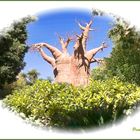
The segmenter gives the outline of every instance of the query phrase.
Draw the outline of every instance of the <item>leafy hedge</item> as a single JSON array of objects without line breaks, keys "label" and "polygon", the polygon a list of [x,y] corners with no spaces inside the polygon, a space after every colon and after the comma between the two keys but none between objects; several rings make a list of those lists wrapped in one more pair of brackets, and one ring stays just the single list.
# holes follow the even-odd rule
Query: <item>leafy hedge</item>
[{"label": "leafy hedge", "polygon": [[7,96],[7,97],[4,101],[5,105],[11,109],[17,112],[25,115],[25,117],[30,119],[34,121],[38,120],[42,124],[49,126],[59,127],[64,128],[75,128],[99,126],[108,122],[113,122],[123,116],[127,115],[139,104],[140,100],[140,88],[132,84],[124,83],[120,81],[117,77],[103,81],[98,81],[100,80],[91,81],[90,85],[84,88],[80,87],[75,87],[71,85],[65,84],[57,84],[59,83],[52,84],[47,81],[38,81],[32,86],[27,86],[23,89],[19,90],[15,90],[12,95]]}]

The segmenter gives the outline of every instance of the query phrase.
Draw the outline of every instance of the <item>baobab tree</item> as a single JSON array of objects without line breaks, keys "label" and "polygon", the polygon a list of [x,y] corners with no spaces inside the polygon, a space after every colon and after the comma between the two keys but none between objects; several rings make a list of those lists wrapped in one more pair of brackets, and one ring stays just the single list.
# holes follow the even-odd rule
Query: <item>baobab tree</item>
[{"label": "baobab tree", "polygon": [[[83,26],[79,23],[78,24],[82,32],[80,35],[76,35],[75,39],[71,38],[73,37],[68,37],[67,40],[64,40],[60,35],[59,37],[59,41],[61,45],[62,49],[61,51],[55,47],[45,42],[41,43],[33,44],[31,48],[33,49],[37,49],[45,61],[47,61],[53,68],[55,80],[55,82],[59,82],[60,83],[64,82],[72,84],[76,86],[86,85],[89,83],[90,73],[90,67],[91,63],[98,62],[99,62],[103,59],[98,58],[94,58],[97,52],[107,47],[108,46],[104,43],[102,43],[100,47],[94,48],[88,51],[86,50],[87,46],[87,42],[90,30],[91,31],[93,31],[93,29],[91,29],[91,26],[93,21],[90,21],[88,24],[87,22],[85,27]],[[70,56],[68,52],[67,53],[67,48],[69,44],[72,40],[75,40],[74,49],[74,53]],[[43,47],[47,48],[52,54],[53,57],[48,56],[42,49]]]}]

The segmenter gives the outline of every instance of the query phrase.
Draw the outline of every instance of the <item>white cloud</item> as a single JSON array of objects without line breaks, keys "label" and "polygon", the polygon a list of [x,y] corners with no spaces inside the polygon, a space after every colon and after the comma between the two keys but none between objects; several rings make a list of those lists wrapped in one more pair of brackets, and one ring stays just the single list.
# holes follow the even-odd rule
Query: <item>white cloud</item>
[{"label": "white cloud", "polygon": [[[45,1],[37,1],[29,2],[23,1],[10,1],[6,2],[2,1],[0,3],[0,29],[7,26],[15,20],[16,20],[27,15],[31,15],[40,12],[48,10],[52,10],[58,8],[86,8],[90,9],[95,8],[100,9],[106,12],[113,13],[121,16],[128,20],[134,25],[140,27],[140,20],[139,16],[140,10],[140,2],[121,2],[117,1],[95,2],[68,2]],[[140,113],[136,113],[138,114],[132,117],[134,118],[129,118],[122,123],[116,126],[102,130],[96,131],[95,132],[91,131],[87,133],[80,134],[76,133],[67,133],[61,132],[63,133],[57,132],[45,131],[31,127],[30,125],[25,124],[19,119],[15,116],[6,110],[3,110],[0,106],[0,138],[139,138],[138,132],[133,132],[132,129],[134,127],[139,127],[140,129],[139,119]]]}]

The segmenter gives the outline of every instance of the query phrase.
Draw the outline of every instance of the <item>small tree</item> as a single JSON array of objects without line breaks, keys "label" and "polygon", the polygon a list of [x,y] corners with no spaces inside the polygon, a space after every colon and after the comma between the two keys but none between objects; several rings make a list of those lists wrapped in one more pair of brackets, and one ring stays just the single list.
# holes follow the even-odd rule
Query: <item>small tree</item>
[{"label": "small tree", "polygon": [[[37,49],[40,53],[41,55],[44,59],[46,61],[50,64],[52,65],[54,72],[55,82],[64,82],[72,84],[77,86],[82,85],[86,85],[89,83],[90,71],[90,67],[91,63],[96,62],[96,60],[94,57],[98,51],[102,50],[107,47],[105,43],[103,43],[100,47],[92,49],[89,51],[86,50],[87,46],[87,42],[89,34],[89,32],[93,30],[94,29],[91,29],[92,22],[91,20],[88,24],[87,22],[85,27],[83,26],[79,23],[78,24],[82,32],[80,35],[76,35],[75,44],[73,48],[74,48],[74,52],[72,56],[69,55],[67,51],[67,48],[69,44],[73,39],[72,37],[68,37],[66,41],[61,37],[59,35],[59,40],[62,47],[62,49],[61,51],[51,45],[47,43],[39,43],[32,45],[32,49]],[[42,48],[42,47],[46,47],[52,53],[53,57],[53,58],[45,54],[45,53]]]},{"label": "small tree", "polygon": [[38,74],[37,70],[34,69],[32,70],[27,73],[28,77],[30,83],[32,84],[38,79],[39,73]]}]

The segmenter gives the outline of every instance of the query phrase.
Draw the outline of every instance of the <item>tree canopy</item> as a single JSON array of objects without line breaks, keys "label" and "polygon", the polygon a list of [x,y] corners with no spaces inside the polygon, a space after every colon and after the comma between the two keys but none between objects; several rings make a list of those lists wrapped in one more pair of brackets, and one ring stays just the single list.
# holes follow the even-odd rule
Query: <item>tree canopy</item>
[{"label": "tree canopy", "polygon": [[[126,21],[122,18],[115,15],[113,15],[114,23],[112,24],[112,28],[110,29],[108,33],[108,37],[110,38],[113,43],[113,47],[110,56],[104,59],[104,63],[102,64],[97,68],[92,70],[92,76],[96,81],[96,79],[101,80],[105,80],[110,77],[115,76],[119,77],[122,81],[126,81],[132,83],[136,83],[134,84],[140,85],[140,40],[140,33],[135,26],[133,26]],[[106,15],[108,14],[98,11],[93,11],[93,15],[96,16],[96,15],[99,16]]]},{"label": "tree canopy", "polygon": [[115,76],[119,76],[122,80],[126,81],[140,85],[140,45],[140,32],[138,31],[137,30],[135,26],[131,26],[121,18],[118,18],[112,29],[109,32],[109,36],[111,40],[112,40],[114,45],[110,58],[107,58],[106,61],[106,66],[109,71],[111,71],[112,75]]},{"label": "tree canopy", "polygon": [[25,64],[24,59],[25,53],[26,53],[28,49],[28,45],[26,44],[27,34],[27,30],[26,25],[31,22],[35,20],[33,17],[28,16],[28,17],[23,18],[19,21],[15,21],[9,28],[7,28],[0,32],[0,88],[2,88],[5,83],[11,83],[16,80],[16,77],[20,71],[24,68]]}]

